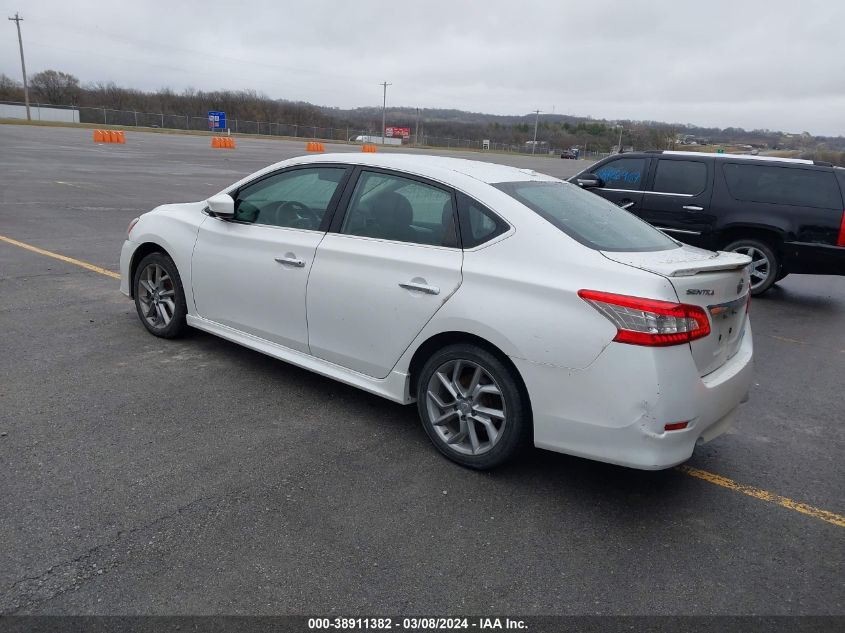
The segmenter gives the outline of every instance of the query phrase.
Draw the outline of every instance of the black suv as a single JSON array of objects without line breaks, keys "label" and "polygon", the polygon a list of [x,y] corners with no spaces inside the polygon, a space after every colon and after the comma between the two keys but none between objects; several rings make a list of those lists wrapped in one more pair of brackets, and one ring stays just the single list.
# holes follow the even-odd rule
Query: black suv
[{"label": "black suv", "polygon": [[752,294],[759,294],[790,273],[845,275],[845,169],[816,161],[753,156],[672,151],[648,151],[614,155],[600,161],[569,180],[630,211],[678,240],[707,249],[741,252],[752,257]]}]

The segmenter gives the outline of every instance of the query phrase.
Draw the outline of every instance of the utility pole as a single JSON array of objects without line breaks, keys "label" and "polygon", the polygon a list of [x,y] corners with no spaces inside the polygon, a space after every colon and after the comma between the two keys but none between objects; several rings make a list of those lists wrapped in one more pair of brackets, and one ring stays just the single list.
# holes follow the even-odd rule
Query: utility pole
[{"label": "utility pole", "polygon": [[419,127],[420,109],[416,107],[416,118],[415,141],[415,145],[419,146]]},{"label": "utility pole", "polygon": [[381,136],[382,140],[382,145],[385,145],[386,114],[386,96],[387,86],[393,85],[385,81],[381,84],[383,87],[383,101],[382,124]]},{"label": "utility pole", "polygon": [[8,20],[16,22],[19,43],[23,82],[25,100],[27,120],[31,120],[29,96],[24,56],[20,24],[23,20],[16,11],[15,17],[9,17]]},{"label": "utility pole", "polygon": [[619,125],[619,136],[618,149],[618,153],[621,154],[622,152],[622,138],[623,126]]},{"label": "utility pole", "polygon": [[539,115],[541,111],[538,109],[534,111],[535,113],[535,120],[534,135],[532,147],[532,155],[534,155],[536,150],[537,138],[537,134]]}]

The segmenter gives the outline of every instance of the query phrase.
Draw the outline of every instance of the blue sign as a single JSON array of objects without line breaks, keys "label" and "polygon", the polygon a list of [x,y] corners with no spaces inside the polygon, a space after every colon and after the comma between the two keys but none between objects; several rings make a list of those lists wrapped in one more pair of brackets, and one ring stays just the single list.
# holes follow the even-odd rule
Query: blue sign
[{"label": "blue sign", "polygon": [[221,111],[208,111],[208,124],[210,129],[215,130],[220,130],[226,128],[226,113]]}]

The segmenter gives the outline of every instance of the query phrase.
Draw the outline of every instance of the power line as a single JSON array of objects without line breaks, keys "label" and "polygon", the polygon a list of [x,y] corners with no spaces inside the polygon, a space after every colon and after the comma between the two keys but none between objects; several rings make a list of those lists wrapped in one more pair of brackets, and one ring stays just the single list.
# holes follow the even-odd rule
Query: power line
[{"label": "power line", "polygon": [[19,44],[23,82],[26,110],[27,120],[31,120],[28,86],[24,56],[20,23],[24,19],[19,16],[19,13],[16,12],[15,16],[7,18],[11,21],[16,22]]}]

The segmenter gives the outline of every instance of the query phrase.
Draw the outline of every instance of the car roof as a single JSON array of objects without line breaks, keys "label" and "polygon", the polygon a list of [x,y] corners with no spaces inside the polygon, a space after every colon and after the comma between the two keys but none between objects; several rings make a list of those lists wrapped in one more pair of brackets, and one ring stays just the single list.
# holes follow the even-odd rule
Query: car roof
[{"label": "car roof", "polygon": [[449,176],[449,172],[458,173],[489,184],[519,181],[550,181],[559,182],[560,180],[534,170],[480,161],[440,156],[411,153],[354,153],[350,152],[312,155],[283,162],[288,165],[326,162],[377,167],[403,171],[439,180]]},{"label": "car roof", "polygon": [[[645,157],[657,155],[708,158],[727,160],[743,160],[751,162],[756,162],[769,163],[774,162],[798,165],[808,165],[818,167],[824,167],[829,168],[834,166],[830,163],[825,161],[817,161],[809,159],[792,158],[747,154],[736,154],[705,152],[674,150],[644,150],[646,151],[629,152],[620,155],[626,157]],[[613,154],[601,160],[604,161],[617,157],[621,154]]]},{"label": "car roof", "polygon": [[748,154],[733,154],[709,152],[679,151],[681,150],[666,150],[661,152],[664,155],[695,156],[707,156],[719,159],[735,159],[761,161],[781,162],[803,164],[815,164],[813,160],[806,159],[779,157],[767,156]]}]

